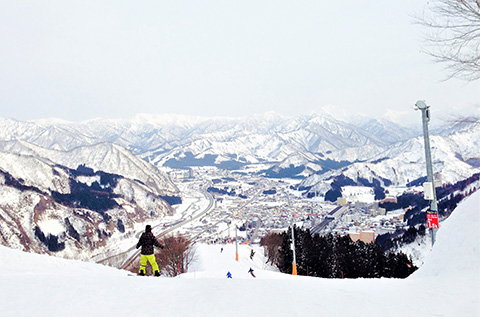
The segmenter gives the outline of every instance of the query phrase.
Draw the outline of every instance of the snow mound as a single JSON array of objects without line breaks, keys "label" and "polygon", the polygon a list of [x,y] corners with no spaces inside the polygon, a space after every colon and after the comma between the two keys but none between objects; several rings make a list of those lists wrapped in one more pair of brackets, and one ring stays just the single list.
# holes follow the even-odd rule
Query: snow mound
[{"label": "snow mound", "polygon": [[416,272],[411,277],[424,277],[463,276],[480,280],[480,191],[477,191],[459,204],[449,218],[442,222],[440,228],[437,233],[437,238],[431,253],[426,257],[424,265]]},{"label": "snow mound", "polygon": [[114,268],[87,262],[76,260],[70,260],[44,254],[41,255],[8,248],[4,246],[0,245],[0,279],[13,276],[52,276],[56,276],[60,278],[75,276],[96,276],[101,275],[120,276],[124,276],[128,273]]}]

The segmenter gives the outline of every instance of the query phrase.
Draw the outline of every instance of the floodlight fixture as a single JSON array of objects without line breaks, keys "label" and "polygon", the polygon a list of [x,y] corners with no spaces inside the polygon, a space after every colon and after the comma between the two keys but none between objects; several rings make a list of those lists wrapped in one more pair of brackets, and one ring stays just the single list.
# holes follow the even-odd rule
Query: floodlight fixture
[{"label": "floodlight fixture", "polygon": [[418,101],[417,101],[415,105],[417,107],[417,111],[418,110],[428,109],[430,107],[424,102],[426,101],[420,100]]}]

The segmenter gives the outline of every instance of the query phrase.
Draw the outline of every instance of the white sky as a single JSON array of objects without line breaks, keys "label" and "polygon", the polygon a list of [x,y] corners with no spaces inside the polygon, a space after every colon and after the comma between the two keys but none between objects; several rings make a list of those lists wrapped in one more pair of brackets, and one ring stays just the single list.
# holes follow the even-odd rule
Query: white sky
[{"label": "white sky", "polygon": [[359,112],[372,116],[405,112],[411,117],[420,117],[412,108],[417,99],[425,100],[440,117],[452,112],[480,114],[480,81],[469,83],[457,80],[442,81],[446,76],[441,67],[422,52],[422,27],[413,24],[412,14],[420,13],[428,1],[414,0],[390,1],[327,1],[323,0],[271,1],[232,0],[201,1],[28,1],[2,0],[0,7],[0,117],[24,120],[55,117],[76,121],[98,117],[109,118],[127,118],[139,113],[176,113],[210,116],[238,116],[275,111],[289,116],[327,109],[340,109],[348,114]]}]

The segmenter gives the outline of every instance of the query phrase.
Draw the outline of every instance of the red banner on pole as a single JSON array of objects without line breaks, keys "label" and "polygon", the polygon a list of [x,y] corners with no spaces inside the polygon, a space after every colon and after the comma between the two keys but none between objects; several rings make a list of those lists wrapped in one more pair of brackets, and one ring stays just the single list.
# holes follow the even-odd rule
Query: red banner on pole
[{"label": "red banner on pole", "polygon": [[439,228],[438,215],[437,213],[429,212],[427,212],[427,220],[428,228],[431,229],[437,229]]}]

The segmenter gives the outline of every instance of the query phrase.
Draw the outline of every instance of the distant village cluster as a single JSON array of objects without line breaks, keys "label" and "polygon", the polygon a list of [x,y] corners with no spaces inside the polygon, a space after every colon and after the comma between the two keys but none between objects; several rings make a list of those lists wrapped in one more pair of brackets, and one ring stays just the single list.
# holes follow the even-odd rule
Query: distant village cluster
[{"label": "distant village cluster", "polygon": [[[349,235],[355,241],[373,242],[378,235],[392,232],[405,226],[403,219],[405,210],[397,210],[389,212],[379,206],[379,202],[373,200],[373,195],[364,195],[371,188],[358,187],[358,195],[352,193],[355,189],[350,188],[348,197],[339,197],[335,203],[324,201],[323,197],[311,198],[303,197],[300,192],[292,188],[292,183],[284,179],[272,179],[249,174],[248,178],[244,175],[214,168],[203,167],[181,171],[171,172],[170,177],[185,183],[200,179],[209,184],[206,189],[215,201],[215,208],[206,216],[202,218],[202,224],[195,230],[202,233],[195,238],[205,242],[220,242],[231,241],[235,239],[235,228],[238,228],[237,237],[243,241],[259,242],[260,238],[272,231],[276,232],[283,231],[294,223],[298,228],[309,229],[313,233],[324,234],[333,233],[343,235]],[[385,197],[385,201],[396,202],[394,195]]]}]

